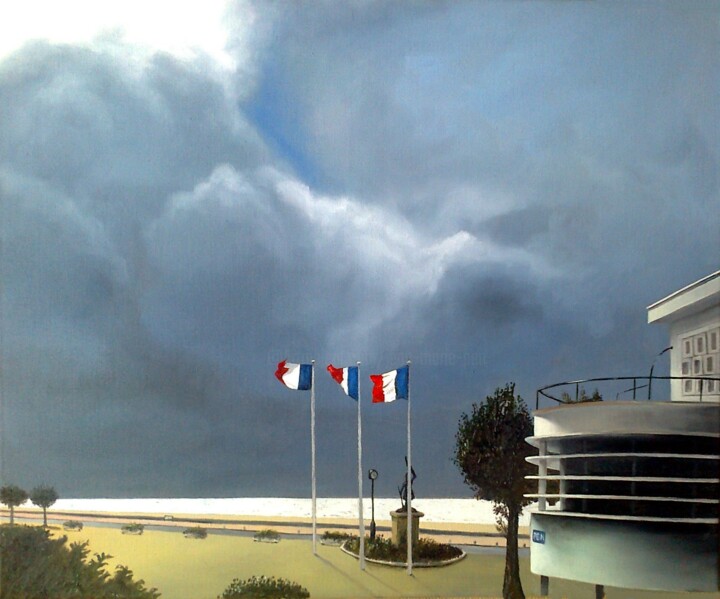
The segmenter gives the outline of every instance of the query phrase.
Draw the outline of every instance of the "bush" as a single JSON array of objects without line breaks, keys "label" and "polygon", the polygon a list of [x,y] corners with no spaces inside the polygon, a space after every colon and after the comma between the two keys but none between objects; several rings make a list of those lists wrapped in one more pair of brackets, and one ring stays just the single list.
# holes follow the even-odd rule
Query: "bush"
[{"label": "bush", "polygon": [[322,544],[327,545],[331,545],[336,546],[340,545],[346,541],[355,538],[355,536],[349,533],[334,531],[325,531],[320,539]]},{"label": "bush", "polygon": [[270,599],[274,598],[291,599],[304,599],[310,597],[309,591],[297,583],[282,578],[278,578],[261,576],[253,576],[252,578],[242,581],[235,579],[217,599],[234,599],[238,598],[261,599]]},{"label": "bush", "polygon": [[122,526],[121,530],[123,534],[143,534],[144,530],[144,525],[140,523],[130,523]]},{"label": "bush", "polygon": [[134,580],[132,571],[123,566],[118,566],[112,575],[107,569],[107,561],[111,556],[101,553],[89,559],[88,542],[67,544],[67,537],[52,539],[46,529],[32,526],[2,526],[0,528],[0,596],[4,599],[21,599],[47,597],[58,599],[88,598],[99,599],[157,599],[160,595],[155,588],[146,589],[143,580]]},{"label": "bush", "polygon": [[79,521],[75,520],[68,520],[63,523],[63,529],[70,531],[81,531],[83,528],[83,523]]},{"label": "bush", "polygon": [[[457,547],[451,545],[439,543],[431,539],[421,538],[413,548],[413,563],[440,562],[447,561],[462,555],[462,551]],[[405,562],[407,558],[407,545],[395,546],[392,542],[381,535],[372,540],[365,538],[365,554],[367,558],[391,562]],[[352,553],[359,554],[359,539],[355,537],[345,543],[344,547]]]},{"label": "bush", "polygon": [[354,538],[353,534],[335,531],[325,531],[321,538],[324,540],[348,540]]},{"label": "bush", "polygon": [[183,533],[186,538],[190,538],[205,539],[207,536],[207,531],[204,527],[197,526],[196,527],[188,528],[183,531]]},{"label": "bush", "polygon": [[254,540],[259,541],[271,542],[275,542],[275,543],[280,541],[280,535],[277,531],[270,529],[266,529],[257,532],[254,536]]}]

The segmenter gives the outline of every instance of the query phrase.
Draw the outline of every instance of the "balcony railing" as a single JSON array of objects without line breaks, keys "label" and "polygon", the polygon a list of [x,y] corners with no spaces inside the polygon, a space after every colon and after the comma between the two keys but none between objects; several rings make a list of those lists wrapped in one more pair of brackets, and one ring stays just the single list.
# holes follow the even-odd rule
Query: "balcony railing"
[{"label": "balcony railing", "polygon": [[[720,389],[720,377],[698,376],[632,376],[628,377],[604,377],[562,382],[546,386],[537,390],[536,395],[536,409],[539,409],[540,397],[544,397],[559,403],[576,403],[584,401],[581,397],[581,392],[586,384],[614,381],[632,381],[632,385],[626,389],[617,393],[615,399],[620,399],[620,394],[632,393],[632,400],[642,399],[647,400],[652,400],[652,385],[654,380],[671,381],[675,380],[684,381],[689,380],[698,381],[699,392],[697,401],[703,401],[703,394],[708,382],[713,381],[715,390]],[[566,391],[564,392],[569,399],[558,398],[547,391],[556,390],[564,387],[574,389],[574,397]],[[637,391],[647,388],[647,394],[642,393],[644,397],[638,397]],[[646,382],[645,384],[638,385],[638,382]],[[717,395],[717,390],[712,392]]]}]

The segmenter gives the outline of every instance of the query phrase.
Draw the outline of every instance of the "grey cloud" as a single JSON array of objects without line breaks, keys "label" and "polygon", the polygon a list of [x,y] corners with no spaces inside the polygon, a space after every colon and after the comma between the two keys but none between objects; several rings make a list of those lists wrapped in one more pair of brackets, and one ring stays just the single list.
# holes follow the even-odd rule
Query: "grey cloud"
[{"label": "grey cloud", "polygon": [[[140,63],[126,62],[122,44],[103,50],[33,43],[0,64],[0,189],[4,414],[2,474],[30,487],[41,479],[75,494],[307,495],[309,441],[307,397],[281,388],[272,375],[277,361],[318,359],[318,438],[321,493],[354,494],[354,407],[322,370],[326,361],[341,364],[362,360],[366,373],[393,368],[412,358],[418,469],[425,494],[459,494],[465,492],[449,457],[459,412],[511,379],[530,402],[537,387],[559,379],[643,371],[667,335],[645,324],[645,305],[717,268],[717,103],[709,102],[718,58],[707,50],[718,40],[694,10],[668,18],[664,8],[639,32],[607,6],[575,6],[558,17],[556,5],[515,5],[362,3],[347,11],[331,3],[259,6],[263,39],[256,58],[258,86],[242,93],[207,73],[205,60],[183,61],[159,53]],[[404,456],[403,406],[367,407],[366,462],[382,471],[383,494],[394,495]],[[618,44],[589,17],[602,17]],[[266,122],[282,130],[280,144]]]}]

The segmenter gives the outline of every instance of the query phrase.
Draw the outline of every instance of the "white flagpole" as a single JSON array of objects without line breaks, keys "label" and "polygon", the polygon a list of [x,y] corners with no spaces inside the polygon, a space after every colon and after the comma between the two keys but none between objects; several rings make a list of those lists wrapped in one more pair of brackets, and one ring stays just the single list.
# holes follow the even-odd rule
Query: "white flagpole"
[{"label": "white flagpole", "polygon": [[315,360],[311,360],[312,368],[311,401],[311,478],[312,530],[312,546],[313,554],[317,556],[317,543],[316,526],[317,522],[316,513],[316,465],[315,430]]},{"label": "white flagpole", "polygon": [[361,362],[357,362],[358,372],[358,396],[357,400],[358,434],[358,502],[359,524],[359,561],[361,570],[365,570],[365,546],[364,541],[365,533],[363,509],[363,481],[362,458],[362,428],[361,407],[360,368]]},{"label": "white flagpole", "polygon": [[412,471],[411,460],[411,405],[410,400],[411,396],[410,391],[410,361],[408,361],[408,386],[407,409],[407,484],[406,490],[407,494],[406,509],[407,507],[407,574],[412,576],[412,519],[412,479],[411,475]]}]

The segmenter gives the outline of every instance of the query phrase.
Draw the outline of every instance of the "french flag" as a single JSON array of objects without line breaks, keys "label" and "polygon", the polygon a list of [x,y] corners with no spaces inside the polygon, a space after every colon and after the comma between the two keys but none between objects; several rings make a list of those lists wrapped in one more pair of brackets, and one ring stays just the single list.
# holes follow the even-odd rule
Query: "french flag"
[{"label": "french flag", "polygon": [[334,367],[332,364],[328,364],[327,369],[331,376],[343,389],[346,394],[347,395],[358,402],[359,396],[358,371],[358,366],[351,367],[339,368]]},{"label": "french flag", "polygon": [[373,403],[386,403],[394,401],[397,399],[408,399],[409,377],[409,366],[405,366],[396,370],[378,375],[371,375],[370,378],[373,383],[372,399]]},{"label": "french flag", "polygon": [[309,390],[312,386],[312,373],[313,369],[311,364],[299,364],[289,363],[285,360],[279,363],[275,375],[279,381],[291,389],[298,390]]}]

